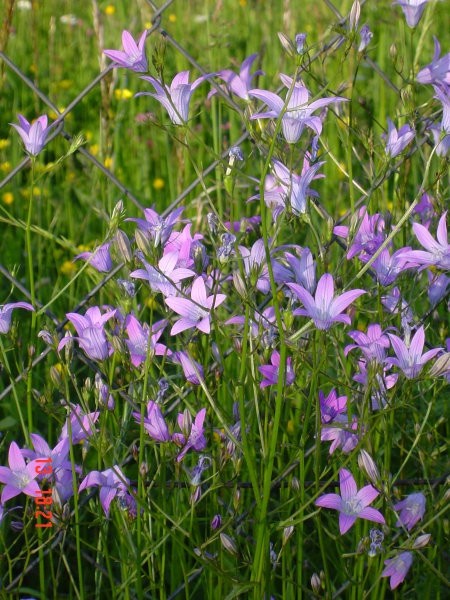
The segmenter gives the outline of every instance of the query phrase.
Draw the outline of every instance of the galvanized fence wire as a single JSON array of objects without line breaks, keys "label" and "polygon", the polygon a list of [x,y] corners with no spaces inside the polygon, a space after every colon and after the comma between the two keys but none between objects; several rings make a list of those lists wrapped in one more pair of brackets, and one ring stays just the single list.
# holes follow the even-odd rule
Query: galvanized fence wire
[{"label": "galvanized fence wire", "polygon": [[[52,132],[47,141],[59,136],[70,144],[74,143],[74,137],[67,129],[65,119],[102,81],[114,67],[112,63],[102,71],[82,90],[76,96],[61,113],[56,105],[22,70],[5,52],[0,52],[0,58],[6,67],[12,70],[29,89],[58,116],[52,124]],[[182,44],[171,36],[162,26],[164,14],[175,0],[168,0],[159,6],[150,0],[146,0],[146,4],[153,10],[152,26],[148,31],[149,37],[158,33],[197,70],[203,74],[208,72],[186,49]],[[123,197],[131,202],[142,211],[144,207],[136,194],[83,146],[78,146],[75,152],[94,168],[99,170],[119,190]],[[180,193],[173,200],[161,215],[165,216],[180,204],[204,179],[211,172],[226,159],[228,153],[226,150],[222,155],[216,158]],[[336,50],[345,40],[345,35],[333,34],[309,57],[308,66]],[[0,402],[9,394],[14,386],[26,377],[29,368],[33,368],[44,360],[54,350],[48,346],[34,359],[31,364],[14,378],[0,393]],[[119,273],[124,263],[118,265],[99,282],[79,303],[71,312],[78,312],[112,279]],[[399,167],[398,163],[389,169],[383,178],[378,181],[366,192],[355,179],[348,183],[359,190],[361,195],[355,203],[356,208],[365,203],[377,187]],[[15,276],[0,264],[0,273],[30,301],[31,293]],[[0,190],[11,181],[30,164],[30,158],[25,156],[0,183]],[[232,108],[242,113],[241,109],[219,84],[210,79],[210,83],[214,86],[218,95]],[[92,363],[79,349],[73,347],[73,352],[96,373],[99,373],[103,380],[107,381],[108,377],[97,364]],[[60,319],[46,307],[45,313],[53,323],[58,334],[62,333],[68,319]],[[375,72],[398,94],[398,89],[378,65],[366,57]],[[342,16],[330,0],[325,1],[340,25],[344,25],[347,18]],[[323,204],[315,200],[316,206],[324,219],[331,219]],[[245,132],[229,146],[239,145],[251,136]],[[337,243],[344,247],[343,242],[334,236],[331,243]],[[348,220],[351,215],[348,211],[338,222]],[[36,308],[42,309],[43,305],[36,297],[35,302]],[[129,401],[129,397],[123,392],[118,392]]]}]

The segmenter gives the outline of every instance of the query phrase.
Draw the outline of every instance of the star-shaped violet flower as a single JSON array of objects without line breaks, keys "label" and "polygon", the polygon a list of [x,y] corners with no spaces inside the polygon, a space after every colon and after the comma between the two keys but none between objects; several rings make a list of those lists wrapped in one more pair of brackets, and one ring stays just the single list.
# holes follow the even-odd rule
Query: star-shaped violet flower
[{"label": "star-shaped violet flower", "polygon": [[[168,442],[171,438],[167,424],[162,413],[159,405],[155,402],[149,401],[147,405],[147,417],[143,418],[144,428],[152,439],[158,442]],[[137,412],[132,412],[133,416],[137,423],[141,423],[141,414]]]},{"label": "star-shaped violet flower", "polygon": [[415,134],[408,124],[403,125],[398,131],[391,119],[388,118],[388,133],[384,136],[386,141],[385,152],[389,158],[393,158],[400,154],[414,138]]},{"label": "star-shaped violet flower", "polygon": [[441,48],[438,39],[434,36],[434,55],[431,63],[420,70],[417,75],[416,79],[419,83],[426,84],[438,84],[440,85],[445,84],[450,85],[450,52],[444,55],[440,59]]},{"label": "star-shaped violet flower", "polygon": [[450,270],[450,245],[447,239],[447,231],[446,218],[447,212],[444,212],[439,221],[437,229],[437,240],[434,239],[426,227],[418,223],[413,223],[413,229],[418,241],[426,250],[407,250],[402,253],[402,257],[406,259],[415,266],[419,264],[421,270],[428,266],[435,266],[444,270]]},{"label": "star-shaped violet flower", "polygon": [[167,324],[167,320],[161,320],[154,323],[151,328],[146,323],[142,326],[136,317],[132,315],[128,315],[125,321],[125,328],[129,339],[125,340],[130,353],[131,362],[135,367],[139,367],[146,359],[148,354],[150,357],[157,356],[170,356],[171,352],[166,346],[158,342]]},{"label": "star-shaped violet flower", "polygon": [[443,348],[435,348],[428,351],[422,355],[425,339],[424,327],[422,325],[416,332],[408,345],[400,338],[393,334],[388,333],[388,335],[397,358],[386,358],[385,363],[389,365],[396,365],[403,373],[407,379],[412,379],[418,376],[426,363],[440,352]]},{"label": "star-shaped violet flower", "polygon": [[88,487],[100,487],[100,501],[106,516],[109,517],[110,504],[117,494],[119,498],[125,496],[127,493],[127,488],[130,484],[129,479],[124,476],[120,468],[117,465],[102,472],[97,471],[93,471],[87,475],[80,485],[79,492],[80,492]]},{"label": "star-shaped violet flower", "polygon": [[397,511],[400,511],[399,519],[397,520],[396,525],[398,527],[402,525],[409,531],[411,530],[418,521],[422,519],[425,512],[426,500],[425,495],[419,492],[408,495],[404,500],[403,500],[395,504],[393,508]]},{"label": "star-shaped violet flower", "polygon": [[316,506],[328,508],[339,511],[339,527],[341,535],[345,534],[353,525],[358,517],[371,521],[384,524],[385,520],[382,514],[377,510],[369,506],[380,493],[371,485],[365,486],[358,491],[355,479],[351,473],[346,469],[340,469],[339,473],[340,489],[340,495],[333,493],[322,495],[315,502]]},{"label": "star-shaped violet flower", "polygon": [[47,125],[48,119],[46,115],[43,115],[39,117],[31,124],[26,118],[19,114],[18,117],[19,121],[19,125],[10,123],[19,134],[24,144],[26,150],[31,156],[35,156],[39,154],[43,148],[50,129]]},{"label": "star-shaped violet flower", "polygon": [[206,334],[210,334],[210,316],[211,310],[215,308],[225,301],[226,297],[224,294],[219,294],[207,296],[205,283],[202,277],[197,277],[192,285],[191,294],[191,299],[175,297],[170,297],[165,299],[166,304],[174,311],[182,317],[172,327],[170,334],[175,335],[185,330],[192,328],[196,328]]},{"label": "star-shaped violet flower", "polygon": [[189,71],[182,71],[175,76],[169,87],[151,76],[142,76],[141,78],[150,83],[154,88],[156,93],[144,92],[138,92],[135,96],[147,95],[152,97],[162,104],[167,111],[173,124],[178,125],[185,125],[189,117],[189,106],[192,94],[199,85],[208,78],[212,77],[215,74],[210,74],[202,75],[193,82],[189,84]]},{"label": "star-shaped violet flower", "polygon": [[[255,71],[253,74],[250,74],[250,70],[258,55],[257,53],[251,55],[243,61],[238,75],[229,69],[222,70],[215,75],[224,81],[231,92],[243,100],[250,101],[249,91],[251,88],[252,79],[256,76],[265,74],[260,70]],[[218,92],[214,88],[208,95],[209,98]]]},{"label": "star-shaped violet flower", "polygon": [[35,480],[37,476],[36,467],[41,464],[35,459],[26,464],[23,455],[16,442],[11,442],[8,454],[8,460],[9,468],[4,466],[0,466],[0,482],[5,484],[1,497],[1,503],[3,504],[8,500],[22,493],[34,497],[40,496],[40,489],[38,484]]},{"label": "star-shaped violet flower", "polygon": [[11,325],[11,321],[12,311],[17,308],[25,309],[31,311],[35,311],[32,305],[28,303],[24,302],[17,302],[3,305],[0,305],[0,334],[5,334],[9,332]]},{"label": "star-shaped violet flower", "polygon": [[190,269],[177,266],[179,255],[179,251],[175,251],[165,254],[158,263],[158,268],[151,266],[142,256],[140,259],[145,268],[136,270],[129,274],[131,278],[143,279],[147,281],[151,289],[155,292],[161,292],[165,297],[177,295],[178,291],[175,285],[187,278],[195,276],[195,272]]},{"label": "star-shaped violet flower", "polygon": [[407,24],[411,28],[416,27],[422,16],[424,10],[428,1],[429,0],[396,0],[392,3],[395,5],[399,5],[403,11]]},{"label": "star-shaped violet flower", "polygon": [[123,51],[121,51],[110,49],[105,50],[102,52],[117,64],[114,66],[124,67],[136,72],[148,72],[148,65],[145,52],[145,43],[148,32],[145,30],[140,37],[137,44],[132,36],[128,31],[124,30],[122,34],[122,39]]},{"label": "star-shaped violet flower", "polygon": [[392,590],[398,587],[404,580],[413,562],[413,554],[410,552],[404,552],[391,559],[384,560],[385,568],[380,576],[385,577],[390,577],[390,586]]},{"label": "star-shaped violet flower", "polygon": [[[286,101],[273,92],[261,89],[253,89],[248,92],[249,96],[254,97],[262,101],[269,106],[270,111],[257,113],[251,116],[251,119],[271,118],[276,119],[282,114],[281,123],[283,134],[288,143],[296,143],[299,139],[305,127],[306,126],[313,130],[316,135],[320,135],[322,131],[322,119],[311,114],[319,109],[330,105],[331,104],[349,100],[345,98],[339,97],[322,98],[309,103],[309,99],[310,95],[308,89],[300,82],[295,82],[292,91],[286,106]],[[293,79],[287,75],[281,74],[280,77],[284,85],[289,89],[293,84]]]},{"label": "star-shaped violet flower", "polygon": [[78,337],[63,337],[58,346],[58,352],[68,343],[73,339],[77,340],[88,357],[94,360],[105,360],[114,351],[111,345],[108,341],[104,329],[104,324],[110,319],[116,315],[116,309],[110,310],[106,312],[102,315],[99,307],[95,306],[88,309],[84,316],[77,313],[67,313],[66,316],[73,324],[78,334]]},{"label": "star-shaped violet flower", "polygon": [[318,283],[314,297],[303,287],[294,283],[288,283],[286,284],[303,304],[306,308],[294,310],[293,314],[306,316],[312,319],[317,328],[323,330],[327,330],[336,322],[342,322],[347,324],[351,324],[351,318],[343,312],[353,301],[366,292],[361,289],[351,290],[337,296],[334,295],[334,281],[331,274],[323,274]]}]

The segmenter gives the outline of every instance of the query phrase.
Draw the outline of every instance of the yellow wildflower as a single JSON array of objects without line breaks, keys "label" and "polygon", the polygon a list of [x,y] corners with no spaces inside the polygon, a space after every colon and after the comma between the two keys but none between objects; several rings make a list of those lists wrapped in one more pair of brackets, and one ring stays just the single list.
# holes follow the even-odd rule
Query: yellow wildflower
[{"label": "yellow wildflower", "polygon": [[114,91],[115,97],[118,100],[127,100],[133,97],[133,92],[130,90],[126,88],[122,89],[117,89]]},{"label": "yellow wildflower", "polygon": [[105,15],[110,16],[114,15],[116,11],[115,6],[113,5],[107,5],[104,10]]},{"label": "yellow wildflower", "polygon": [[68,260],[63,262],[60,268],[60,272],[64,275],[69,276],[73,275],[76,271],[76,265],[71,261]]},{"label": "yellow wildflower", "polygon": [[156,190],[160,190],[164,188],[165,184],[164,180],[161,178],[158,177],[154,179],[153,184],[153,188]]},{"label": "yellow wildflower", "polygon": [[6,148],[10,145],[10,140],[8,139],[0,139],[0,150],[2,150]]},{"label": "yellow wildflower", "polygon": [[14,201],[14,195],[10,192],[5,192],[4,194],[3,192],[2,199],[3,203],[7,205],[11,205]]},{"label": "yellow wildflower", "polygon": [[168,18],[171,23],[175,23],[177,19],[176,15],[172,13],[173,14],[170,14]]}]

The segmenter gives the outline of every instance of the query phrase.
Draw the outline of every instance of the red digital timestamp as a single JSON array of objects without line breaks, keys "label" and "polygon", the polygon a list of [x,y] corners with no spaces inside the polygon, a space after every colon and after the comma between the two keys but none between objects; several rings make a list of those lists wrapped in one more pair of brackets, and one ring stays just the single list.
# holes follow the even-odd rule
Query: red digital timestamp
[{"label": "red digital timestamp", "polygon": [[[37,459],[36,463],[45,463],[36,465],[35,470],[35,474],[50,475],[53,473],[52,465],[52,461],[51,457],[46,459]],[[52,495],[52,489],[48,490],[40,490],[40,495],[34,499],[37,506],[46,507],[50,508],[53,502]],[[35,518],[41,517],[47,521],[43,523],[36,523],[35,528],[48,528],[53,526],[51,520],[53,516],[51,510],[35,510]]]}]

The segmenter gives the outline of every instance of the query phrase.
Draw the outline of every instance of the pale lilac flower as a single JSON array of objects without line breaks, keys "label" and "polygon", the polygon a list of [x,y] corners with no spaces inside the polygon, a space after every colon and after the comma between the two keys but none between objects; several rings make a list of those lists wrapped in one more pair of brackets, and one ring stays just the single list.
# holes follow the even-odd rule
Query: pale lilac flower
[{"label": "pale lilac flower", "polygon": [[51,449],[45,439],[37,434],[31,433],[30,436],[35,452],[29,451],[29,458],[37,459],[44,458],[51,458],[52,471],[55,473],[60,470],[71,470],[71,464],[69,460],[67,460],[69,452],[69,441],[67,437],[58,442],[54,449]]},{"label": "pale lilac flower", "polygon": [[428,193],[424,193],[421,197],[420,201],[415,207],[413,212],[415,216],[418,216],[421,223],[423,225],[428,229],[430,224],[432,220],[436,215],[432,201]]},{"label": "pale lilac flower", "polygon": [[[309,103],[310,94],[307,88],[300,82],[295,82],[291,95],[286,106],[286,101],[273,92],[261,89],[254,89],[249,91],[249,95],[262,101],[269,106],[270,111],[258,113],[251,116],[251,119],[270,118],[276,119],[283,113],[281,120],[283,135],[288,143],[296,143],[299,139],[305,127],[306,126],[313,130],[316,135],[320,135],[322,130],[322,121],[320,117],[314,116],[312,113],[319,109],[330,105],[331,104],[349,100],[345,98],[339,97],[322,98]],[[284,85],[289,89],[293,83],[293,79],[287,75],[281,74],[280,77]]]},{"label": "pale lilac flower", "polygon": [[173,124],[178,125],[185,125],[189,117],[189,106],[192,94],[199,85],[208,78],[212,77],[215,74],[202,75],[193,82],[189,84],[189,71],[182,71],[175,76],[169,87],[151,76],[142,76],[141,79],[149,82],[154,88],[156,93],[144,92],[137,93],[136,96],[151,96],[161,103],[167,111]]},{"label": "pale lilac flower", "polygon": [[195,252],[196,243],[202,240],[204,236],[199,233],[191,234],[191,230],[192,224],[188,223],[181,232],[172,232],[164,246],[164,254],[172,252],[178,252],[179,254],[177,264],[178,267],[191,268],[194,264],[193,256]]},{"label": "pale lilac flower", "polygon": [[351,290],[335,297],[334,290],[334,284],[333,275],[326,273],[319,280],[314,298],[305,288],[297,284],[291,283],[286,284],[302,303],[306,307],[303,309],[296,309],[293,314],[306,316],[312,319],[317,328],[323,330],[327,330],[336,322],[351,323],[350,317],[342,312],[354,301],[366,291],[359,289]]},{"label": "pale lilac flower", "polygon": [[398,377],[398,373],[388,374],[385,367],[381,373],[378,372],[370,377],[367,368],[367,363],[362,360],[358,361],[359,372],[353,376],[353,380],[361,384],[365,388],[371,385],[371,405],[373,411],[379,410],[383,408],[387,405],[387,391],[397,384]]},{"label": "pale lilac flower", "polygon": [[427,292],[430,303],[432,306],[436,306],[442,299],[446,297],[450,286],[450,277],[444,274],[438,275],[434,274],[429,270],[427,270],[428,283]]},{"label": "pale lilac flower", "polygon": [[[257,368],[264,377],[259,386],[262,388],[269,386],[278,384],[280,363],[280,355],[278,351],[274,351],[271,356],[271,365],[263,365]],[[292,362],[290,357],[286,358],[285,377],[285,381],[284,385],[289,386],[295,381],[295,375],[291,363]]]},{"label": "pale lilac flower", "polygon": [[195,385],[200,385],[201,381],[204,377],[204,371],[202,366],[197,362],[191,358],[187,352],[181,351],[177,351],[172,354],[171,358],[175,364],[180,364],[183,370],[184,375],[187,381]]},{"label": "pale lilac flower", "polygon": [[441,48],[438,40],[434,35],[434,55],[431,63],[420,70],[416,78],[419,83],[426,84],[439,84],[437,85],[445,84],[450,85],[450,52],[440,57]]},{"label": "pale lilac flower", "polygon": [[390,286],[404,270],[409,262],[404,253],[411,250],[410,246],[398,250],[391,255],[389,249],[385,248],[378,256],[372,264],[377,280],[382,286]]},{"label": "pale lilac flower", "polygon": [[407,24],[411,28],[416,27],[421,18],[422,15],[428,1],[429,0],[396,0],[392,3],[395,5],[399,5],[403,11]]},{"label": "pale lilac flower", "polygon": [[160,216],[156,211],[151,208],[144,209],[144,219],[134,218],[129,218],[125,220],[136,222],[140,230],[149,235],[155,247],[159,245],[164,246],[168,240],[176,223],[180,222],[181,213],[185,210],[182,206],[170,212],[166,217]]},{"label": "pale lilac flower", "polygon": [[108,242],[98,247],[92,252],[84,252],[76,256],[74,260],[81,259],[89,262],[90,265],[95,269],[100,272],[108,272],[112,269],[113,265],[110,253],[110,245],[112,245]]},{"label": "pale lilac flower", "polygon": [[348,422],[347,418],[342,415],[338,415],[336,420],[321,429],[321,441],[333,441],[329,449],[329,455],[333,454],[336,449],[341,448],[342,452],[347,454],[353,450],[357,445],[359,441],[359,437],[357,433],[358,425],[356,418],[354,417],[351,423]]},{"label": "pale lilac flower", "polygon": [[187,278],[195,276],[195,272],[188,268],[177,267],[179,256],[179,251],[174,251],[166,254],[161,258],[158,264],[158,268],[152,266],[141,256],[139,257],[145,268],[136,270],[131,273],[129,277],[146,280],[153,291],[162,293],[165,297],[178,295],[179,291],[174,285]]},{"label": "pale lilac flower", "polygon": [[128,337],[125,341],[130,353],[131,363],[138,368],[146,359],[148,355],[151,359],[154,356],[170,356],[171,353],[166,346],[158,342],[167,324],[167,320],[161,320],[154,323],[151,327],[146,323],[142,326],[138,320],[134,315],[128,315],[125,321],[125,327]]},{"label": "pale lilac flower", "polygon": [[[79,405],[69,405],[71,410],[70,419],[70,427],[72,440],[72,444],[76,444],[84,440],[89,438],[97,432],[97,431],[94,425],[98,419],[101,411],[97,411],[85,414]],[[67,418],[62,428],[59,438],[59,442],[69,437],[69,421]]]},{"label": "pale lilac flower", "polygon": [[17,302],[15,303],[9,303],[4,305],[0,305],[0,334],[5,334],[9,332],[11,324],[12,311],[17,308],[25,309],[31,311],[35,311],[32,305],[28,303],[24,302]]},{"label": "pale lilac flower", "polygon": [[48,119],[46,115],[39,116],[31,125],[26,118],[19,114],[18,117],[19,121],[19,125],[11,124],[19,134],[24,144],[26,150],[31,156],[35,156],[39,154],[43,148],[50,129],[47,125]]},{"label": "pale lilac flower", "polygon": [[102,380],[102,377],[99,372],[96,372],[94,380],[94,388],[97,393],[97,400],[100,405],[104,407],[108,410],[113,411],[115,407],[115,402],[110,390],[109,386]]},{"label": "pale lilac flower", "polygon": [[402,525],[409,531],[411,530],[418,521],[422,519],[425,512],[426,498],[421,492],[408,495],[405,499],[395,504],[393,508],[397,511],[400,511],[399,519],[397,520],[396,525],[398,527]]},{"label": "pale lilac flower", "polygon": [[103,51],[103,53],[117,64],[114,66],[124,67],[136,72],[148,72],[148,65],[145,50],[145,42],[148,33],[146,29],[141,35],[137,44],[132,36],[128,31],[124,30],[122,34],[122,39],[123,51],[108,49]]},{"label": "pale lilac flower", "polygon": [[[244,60],[240,68],[239,74],[234,73],[232,70],[226,69],[220,71],[215,75],[223,80],[230,91],[232,93],[246,101],[250,101],[250,97],[248,93],[251,88],[252,79],[256,76],[262,75],[265,73],[259,69],[252,74],[250,74],[250,70],[258,55],[256,52]],[[218,92],[214,89],[208,94],[208,98],[217,93]]]},{"label": "pale lilac flower", "polygon": [[102,315],[99,307],[95,306],[88,309],[84,316],[77,313],[67,313],[66,316],[73,324],[78,334],[72,338],[68,337],[64,337],[60,342],[58,346],[58,352],[69,342],[73,339],[77,340],[82,348],[89,358],[96,360],[105,360],[114,351],[111,345],[107,340],[103,325],[110,319],[116,315],[116,310],[109,310]]},{"label": "pale lilac flower", "polygon": [[394,287],[387,295],[381,297],[381,301],[383,305],[390,313],[395,314],[400,313],[402,325],[403,329],[407,329],[413,320],[413,313],[408,303],[404,300],[398,287]]},{"label": "pale lilac flower", "polygon": [[310,249],[306,247],[298,250],[301,254],[299,258],[293,254],[288,252],[285,253],[285,259],[288,264],[289,272],[281,281],[276,279],[277,283],[296,283],[308,290],[312,295],[316,288],[316,264]]},{"label": "pale lilac flower", "polygon": [[[168,427],[160,408],[157,402],[149,401],[147,405],[147,417],[143,419],[144,428],[152,439],[158,442],[168,442],[171,438]],[[132,412],[133,416],[138,424],[141,422],[141,414],[137,412]]]},{"label": "pale lilac flower", "polygon": [[3,504],[8,500],[22,493],[32,497],[38,497],[40,494],[40,489],[38,484],[35,480],[37,476],[36,467],[40,465],[37,460],[33,460],[26,464],[23,456],[16,442],[11,442],[8,454],[8,461],[9,467],[0,466],[0,482],[5,484],[1,497],[1,503]]},{"label": "pale lilac flower", "polygon": [[319,391],[319,400],[321,415],[321,420],[323,424],[329,423],[335,420],[338,416],[346,412],[347,408],[347,396],[338,397],[334,387],[326,397],[322,391]]},{"label": "pale lilac flower", "polygon": [[447,212],[444,212],[439,221],[437,229],[437,240],[434,239],[426,227],[418,223],[413,223],[413,229],[418,241],[426,250],[408,250],[403,253],[403,257],[414,265],[419,264],[421,269],[431,265],[446,270],[450,270],[450,245],[447,240],[447,231],[446,218]]},{"label": "pale lilac flower", "polygon": [[78,492],[80,492],[89,487],[100,487],[100,501],[106,516],[108,517],[112,500],[118,495],[119,498],[127,493],[127,488],[130,484],[129,479],[125,477],[120,468],[116,464],[114,467],[107,469],[103,472],[95,471],[90,472],[81,483]]},{"label": "pale lilac flower", "polygon": [[358,48],[358,52],[362,52],[366,49],[370,42],[373,37],[373,33],[372,32],[367,24],[366,24],[361,27],[359,34],[360,38],[360,42]]},{"label": "pale lilac flower", "polygon": [[403,125],[398,131],[389,117],[388,120],[388,132],[386,136],[385,135],[386,143],[385,151],[389,158],[393,158],[400,154],[414,138],[415,134],[408,124]]},{"label": "pale lilac flower", "polygon": [[264,243],[263,239],[259,239],[252,245],[251,250],[243,246],[239,246],[239,251],[242,257],[244,266],[245,273],[252,285],[256,285],[258,290],[265,294],[269,293],[270,289],[270,281],[266,261]]},{"label": "pale lilac flower", "polygon": [[398,587],[404,580],[413,562],[413,554],[410,552],[404,552],[391,559],[387,559],[384,563],[386,566],[382,573],[381,577],[390,577],[390,586],[392,590]]},{"label": "pale lilac flower", "polygon": [[204,434],[204,429],[203,425],[206,414],[206,409],[202,408],[197,414],[193,423],[189,413],[187,412],[178,414],[177,421],[178,425],[183,432],[182,434],[175,433],[172,437],[174,442],[183,447],[177,458],[177,462],[180,462],[191,448],[197,451],[205,450],[207,443]]},{"label": "pale lilac flower", "polygon": [[340,511],[339,512],[339,527],[341,535],[345,534],[353,525],[357,518],[362,518],[371,521],[384,524],[385,520],[382,514],[377,510],[369,506],[380,493],[371,485],[365,486],[358,491],[355,479],[351,473],[346,469],[340,469],[339,473],[340,489],[340,495],[334,493],[322,495],[315,501],[315,505]]},{"label": "pale lilac flower", "polygon": [[356,254],[362,262],[367,262],[378,249],[384,241],[385,237],[384,233],[385,223],[383,216],[379,213],[372,215],[368,215],[366,207],[362,207],[359,212],[359,217],[361,221],[347,254],[347,259],[351,260]]},{"label": "pale lilac flower", "polygon": [[356,330],[348,333],[349,337],[353,339],[355,343],[348,345],[344,348],[344,355],[347,356],[350,351],[354,349],[360,350],[368,361],[373,360],[380,364],[382,364],[386,356],[386,350],[390,345],[389,339],[382,330],[379,324],[370,324],[367,329],[367,334],[361,331]]},{"label": "pale lilac flower", "polygon": [[393,334],[388,333],[388,335],[397,358],[386,358],[385,363],[389,365],[395,365],[402,371],[406,378],[413,379],[419,375],[424,365],[441,351],[443,348],[435,348],[428,351],[422,355],[425,339],[424,327],[422,325],[416,332],[408,345],[400,338]]},{"label": "pale lilac flower", "polygon": [[308,196],[318,196],[317,192],[314,191],[308,187],[314,179],[325,177],[324,175],[316,173],[325,162],[318,162],[311,166],[307,158],[305,158],[301,175],[298,175],[285,167],[280,161],[274,160],[273,165],[274,174],[280,185],[272,191],[265,192],[264,199],[267,205],[274,208],[273,211],[274,221],[278,216],[289,205],[294,215],[303,214],[307,212],[307,200]]}]

